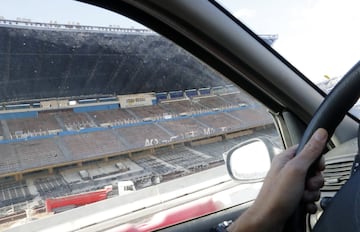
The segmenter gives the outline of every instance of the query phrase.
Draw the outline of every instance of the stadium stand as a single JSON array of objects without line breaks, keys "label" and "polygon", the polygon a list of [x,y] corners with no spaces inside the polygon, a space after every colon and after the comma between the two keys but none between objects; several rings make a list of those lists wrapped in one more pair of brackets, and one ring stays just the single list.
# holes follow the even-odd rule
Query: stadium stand
[{"label": "stadium stand", "polygon": [[168,97],[168,93],[166,92],[162,92],[160,93],[156,93],[156,98],[158,103],[163,100],[166,100]]},{"label": "stadium stand", "polygon": [[97,132],[78,134],[67,136],[59,138],[62,139],[72,155],[72,161],[81,160],[108,155],[114,153],[125,150],[128,148],[122,144],[117,138],[107,131],[97,131]]},{"label": "stadium stand", "polygon": [[13,172],[19,171],[22,169],[21,166],[21,165],[14,151],[14,150],[13,146],[9,145],[1,145],[2,157],[1,156],[0,169],[0,174],[12,173]]},{"label": "stadium stand", "polygon": [[88,113],[98,125],[103,126],[114,126],[121,125],[125,123],[125,121],[129,121],[135,118],[129,113],[123,109],[118,109],[116,110],[110,110],[104,111],[90,112]]},{"label": "stadium stand", "polygon": [[12,138],[23,138],[36,136],[43,135],[47,135],[52,133],[56,133],[62,130],[55,118],[52,114],[44,114],[40,113],[37,117],[38,118],[15,119],[6,120],[7,126]]},{"label": "stadium stand", "polygon": [[145,119],[150,118],[154,120],[158,120],[162,118],[164,114],[168,113],[167,112],[166,110],[162,108],[158,105],[153,105],[155,106],[134,107],[127,110],[132,112],[139,118]]},{"label": "stadium stand", "polygon": [[35,197],[30,194],[30,193],[25,181],[16,182],[11,180],[1,180],[0,183],[1,188],[0,189],[0,207],[17,204],[21,202],[28,201],[32,200]]},{"label": "stadium stand", "polygon": [[191,148],[193,149],[200,152],[208,155],[213,157],[215,161],[216,160],[223,160],[222,154],[229,149],[239,143],[239,139],[234,139],[232,140],[225,140],[223,141],[210,144],[196,146]]},{"label": "stadium stand", "polygon": [[226,88],[223,86],[214,86],[216,87],[212,87],[211,92],[212,90],[212,94],[217,95],[223,94],[227,92]]},{"label": "stadium stand", "polygon": [[[5,121],[0,121],[0,140],[2,140],[6,137],[3,127],[5,126],[3,125]],[[7,123],[6,126],[4,127],[7,127]]]},{"label": "stadium stand", "polygon": [[[0,170],[0,174],[15,171],[25,170],[53,165],[59,165],[63,162],[72,162],[86,160],[123,152],[170,143],[184,141],[198,136],[202,137],[224,132],[251,127],[262,126],[271,122],[271,118],[264,118],[257,115],[266,110],[258,105],[251,105],[244,109],[240,107],[227,109],[221,109],[222,113],[215,110],[206,110],[224,102],[234,100],[228,96],[239,97],[238,93],[218,97],[214,96],[202,98],[198,97],[191,100],[182,100],[163,102],[158,105],[132,108],[82,113],[76,113],[70,110],[41,112],[36,119],[24,119],[2,120],[1,125],[3,148],[9,154],[3,160]],[[7,127],[11,138],[4,139]],[[39,160],[38,164],[31,164],[35,159]],[[19,137],[23,140],[15,140]],[[227,125],[232,125],[230,129]],[[152,119],[147,121],[148,117]],[[242,123],[245,119],[246,123]]]},{"label": "stadium stand", "polygon": [[70,111],[65,111],[57,112],[56,114],[58,119],[62,121],[64,124],[67,130],[71,131],[76,130],[78,130],[86,128],[96,127],[97,125],[92,120],[87,117],[86,113],[75,113],[69,110]]},{"label": "stadium stand", "polygon": [[200,170],[204,169],[208,167],[208,162],[207,162],[211,157],[204,155],[200,155],[199,153],[195,153],[185,147],[179,146],[181,147],[176,147],[175,149],[168,151],[163,152],[165,153],[158,153],[157,156],[160,159],[176,167],[180,167],[192,172],[196,172]]},{"label": "stadium stand", "polygon": [[204,129],[207,129],[206,126],[200,124],[192,118],[183,118],[185,119],[181,119],[169,121],[160,122],[159,125],[161,125],[164,127],[174,135],[179,137],[182,139],[188,139],[204,135]]},{"label": "stadium stand", "polygon": [[232,84],[228,85],[225,86],[227,94],[228,93],[239,93],[241,90],[236,86]]},{"label": "stadium stand", "polygon": [[170,99],[175,99],[184,98],[184,92],[182,90],[179,90],[175,91],[170,91],[169,94]]},{"label": "stadium stand", "polygon": [[44,177],[36,179],[34,183],[40,196],[47,198],[50,197],[57,197],[67,195],[71,193],[71,190],[69,186],[61,175],[54,175],[52,176]]},{"label": "stadium stand", "polygon": [[148,156],[144,156],[134,159],[133,160],[133,161],[145,169],[162,176],[162,177],[173,174],[176,172],[180,172],[179,169],[151,155],[146,155]]},{"label": "stadium stand", "polygon": [[113,103],[109,104],[100,104],[85,106],[81,106],[73,108],[73,111],[77,113],[81,113],[97,111],[101,111],[108,110],[117,109],[121,106],[117,103]]},{"label": "stadium stand", "polygon": [[267,125],[273,123],[273,121],[270,114],[269,114],[265,108],[261,107],[252,106],[252,108],[251,109],[243,110],[242,109],[229,112],[227,113],[230,115],[234,116],[239,119],[243,122],[239,127],[238,129],[243,129],[250,128]]},{"label": "stadium stand", "polygon": [[4,144],[3,147],[10,147],[12,153],[9,155],[15,158],[16,156],[16,162],[20,165],[23,170],[38,168],[43,166],[54,165],[66,162],[66,159],[62,152],[56,144],[54,140],[50,138],[51,139],[45,139],[30,141],[26,141],[18,143]]},{"label": "stadium stand", "polygon": [[38,116],[38,112],[36,111],[24,111],[20,112],[3,111],[0,115],[0,120],[14,119],[31,118],[36,118]]},{"label": "stadium stand", "polygon": [[240,124],[242,124],[242,122],[240,122],[238,118],[235,118],[221,112],[220,112],[216,114],[202,116],[197,118],[200,121],[214,129],[217,133],[233,131],[238,129]]},{"label": "stadium stand", "polygon": [[200,95],[203,96],[210,95],[211,93],[211,88],[209,87],[204,87],[206,88],[201,88],[198,90]]},{"label": "stadium stand", "polygon": [[198,96],[198,90],[196,89],[187,89],[189,90],[185,90],[185,94],[188,98],[192,98]]},{"label": "stadium stand", "polygon": [[[3,44],[12,44],[11,51],[14,55],[10,64],[10,78],[3,89],[10,89],[14,91],[1,93],[0,97],[6,101],[21,99],[34,99],[55,98],[73,96],[90,96],[95,93],[101,93],[108,95],[115,93],[120,94],[155,91],[160,92],[175,88],[174,78],[180,77],[185,72],[189,76],[189,80],[183,80],[181,85],[187,88],[194,88],[190,82],[195,75],[207,85],[219,84],[226,84],[219,80],[214,72],[206,71],[201,63],[176,47],[170,42],[154,33],[128,33],[121,29],[117,30],[106,28],[100,31],[86,31],[83,26],[76,27],[71,30],[64,30],[65,26],[59,28],[48,26],[41,27],[34,23],[30,25],[15,24],[0,27],[0,33],[4,39]],[[139,90],[138,85],[122,84],[130,78],[130,83],[138,83],[147,80],[152,84],[144,84]],[[159,46],[156,52],[152,52],[151,45],[156,42]],[[161,75],[167,78],[163,82],[153,81]],[[149,76],[154,67],[157,67],[157,75]],[[8,47],[3,45],[0,52],[6,54]],[[162,60],[159,67],[159,56],[168,58]],[[47,76],[53,76],[52,81],[46,80]],[[174,66],[172,70],[167,69],[169,65]],[[148,65],[142,65],[145,59]],[[187,62],[185,71],[183,62]],[[12,68],[15,63],[18,68]],[[124,52],[127,57],[124,61]],[[3,20],[1,24],[8,22]],[[39,50],[44,52],[39,54]]]},{"label": "stadium stand", "polygon": [[226,102],[220,98],[216,96],[210,96],[206,97],[196,98],[196,103],[209,110],[219,109],[224,108],[228,108],[232,106],[232,105]]},{"label": "stadium stand", "polygon": [[255,102],[255,100],[249,95],[245,93],[230,93],[228,94],[223,94],[219,96],[219,98],[225,100],[223,101],[227,102],[232,105],[237,106],[242,103],[248,103]]},{"label": "stadium stand", "polygon": [[205,108],[200,105],[196,104],[195,105],[193,101],[189,100],[180,100],[178,101],[171,101],[163,102],[161,103],[161,107],[165,108],[168,112],[170,112],[175,115],[180,115],[185,114],[189,115],[199,113]]},{"label": "stadium stand", "polygon": [[164,143],[164,141],[168,141],[171,136],[165,131],[159,127],[155,124],[143,124],[145,125],[138,126],[126,127],[115,129],[116,132],[123,138],[127,141],[129,145],[128,149],[144,148],[145,147],[158,145],[162,143]]}]

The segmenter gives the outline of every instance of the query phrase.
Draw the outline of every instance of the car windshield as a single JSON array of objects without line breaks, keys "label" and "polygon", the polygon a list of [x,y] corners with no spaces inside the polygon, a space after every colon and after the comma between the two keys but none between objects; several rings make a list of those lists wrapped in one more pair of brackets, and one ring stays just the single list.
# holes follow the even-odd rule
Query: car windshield
[{"label": "car windshield", "polygon": [[[360,45],[357,39],[360,34],[359,30],[353,30],[360,22],[360,16],[357,11],[360,6],[359,2],[355,0],[346,1],[346,3],[333,0],[295,1],[278,0],[276,1],[260,1],[262,0],[248,1],[217,0],[222,5],[238,19],[258,35],[276,35],[276,41],[272,47],[276,51],[293,65],[309,79],[327,93],[331,90],[338,81],[345,75],[348,70],[359,61]],[[358,118],[360,118],[360,102],[358,102],[350,112]]]}]

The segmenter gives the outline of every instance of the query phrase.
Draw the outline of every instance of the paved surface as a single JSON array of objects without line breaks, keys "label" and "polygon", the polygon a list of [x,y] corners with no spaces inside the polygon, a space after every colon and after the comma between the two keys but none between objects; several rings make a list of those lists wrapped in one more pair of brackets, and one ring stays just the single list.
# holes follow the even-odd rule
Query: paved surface
[{"label": "paved surface", "polygon": [[[103,228],[110,227],[130,221],[138,220],[168,208],[206,196],[214,194],[218,194],[222,191],[226,191],[224,196],[227,196],[225,202],[230,205],[248,201],[254,199],[261,184],[240,184],[230,180],[227,174],[225,165],[180,178],[164,183],[137,191],[127,195],[113,198],[81,207],[59,214],[28,223],[25,227],[15,227],[8,231],[24,231],[25,228],[27,232],[34,231],[71,231],[82,228],[83,231],[95,231],[90,228],[85,229],[88,225],[100,224],[93,228]],[[224,200],[219,194],[218,198]]]}]

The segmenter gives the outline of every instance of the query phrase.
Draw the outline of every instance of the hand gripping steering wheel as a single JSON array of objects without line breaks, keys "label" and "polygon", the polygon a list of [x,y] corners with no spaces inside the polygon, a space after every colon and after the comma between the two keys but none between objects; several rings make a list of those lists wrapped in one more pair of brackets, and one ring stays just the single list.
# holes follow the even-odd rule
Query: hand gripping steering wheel
[{"label": "hand gripping steering wheel", "polygon": [[[301,151],[314,132],[319,128],[323,128],[327,130],[330,138],[333,134],[336,128],[342,120],[351,107],[356,103],[360,96],[360,60],[342,79],[329,94],[317,110],[303,135],[298,147],[297,154]],[[338,192],[324,212],[315,227],[313,231],[360,231],[360,172],[357,172]],[[283,230],[287,232],[306,232],[306,213],[303,204],[300,204],[292,217],[291,216]],[[308,175],[311,176],[314,169],[310,167]]]}]

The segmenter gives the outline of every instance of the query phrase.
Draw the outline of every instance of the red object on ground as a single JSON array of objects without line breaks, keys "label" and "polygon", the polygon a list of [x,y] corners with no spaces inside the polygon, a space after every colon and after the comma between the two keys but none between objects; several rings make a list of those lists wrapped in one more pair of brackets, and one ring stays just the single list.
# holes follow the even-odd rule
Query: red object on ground
[{"label": "red object on ground", "polygon": [[111,191],[112,191],[112,186],[107,186],[103,189],[85,193],[83,193],[55,198],[50,198],[46,199],[45,204],[47,213],[48,212],[52,212],[53,210],[54,209],[73,205],[76,206],[80,206],[96,202],[107,198],[107,194]]},{"label": "red object on ground", "polygon": [[107,230],[107,232],[145,232],[157,230],[173,225],[190,220],[196,218],[215,212],[222,209],[222,205],[210,198],[205,198],[192,202],[187,203],[183,205],[172,208],[156,214],[148,221],[137,225],[135,224],[127,224]]}]

